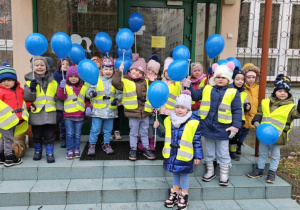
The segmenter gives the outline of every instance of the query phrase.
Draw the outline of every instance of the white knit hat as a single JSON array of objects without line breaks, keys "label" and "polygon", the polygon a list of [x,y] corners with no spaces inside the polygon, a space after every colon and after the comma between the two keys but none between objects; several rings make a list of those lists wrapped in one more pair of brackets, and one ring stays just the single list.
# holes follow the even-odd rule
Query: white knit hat
[{"label": "white knit hat", "polygon": [[191,107],[192,99],[190,95],[190,91],[188,94],[187,91],[183,91],[183,93],[176,97],[174,106],[176,107],[177,105],[187,108],[189,110],[191,110]]},{"label": "white knit hat", "polygon": [[213,77],[210,78],[209,83],[210,85],[215,86],[215,81],[214,81],[216,77],[222,77],[226,78],[229,82],[230,85],[233,81],[232,77],[233,75],[233,71],[235,67],[234,63],[230,61],[225,65],[219,65],[216,63],[212,65],[213,73],[214,71]]}]

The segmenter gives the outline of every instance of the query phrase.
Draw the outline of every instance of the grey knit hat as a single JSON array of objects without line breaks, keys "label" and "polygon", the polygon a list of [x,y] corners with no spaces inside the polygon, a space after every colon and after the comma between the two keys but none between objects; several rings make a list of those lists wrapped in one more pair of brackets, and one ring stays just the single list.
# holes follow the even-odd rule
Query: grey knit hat
[{"label": "grey knit hat", "polygon": [[187,108],[189,110],[191,110],[191,107],[192,99],[190,95],[190,91],[189,94],[187,91],[183,91],[182,94],[181,94],[176,98],[174,106],[176,107],[177,105]]},{"label": "grey knit hat", "polygon": [[48,59],[47,61],[46,57],[40,56],[35,56],[32,58],[30,60],[31,66],[30,66],[32,70],[33,68],[33,64],[32,59],[35,61],[38,60],[43,60],[45,62],[46,66],[46,71],[49,71],[50,67],[49,68]]}]

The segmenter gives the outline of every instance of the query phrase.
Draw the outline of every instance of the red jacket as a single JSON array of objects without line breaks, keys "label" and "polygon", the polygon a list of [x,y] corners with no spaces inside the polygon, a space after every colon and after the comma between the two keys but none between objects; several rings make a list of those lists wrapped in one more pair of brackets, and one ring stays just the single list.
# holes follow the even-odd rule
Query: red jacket
[{"label": "red jacket", "polygon": [[[24,92],[23,88],[20,87],[20,83],[19,82],[15,82],[17,83],[17,86],[15,90],[9,89],[11,88],[6,88],[0,84],[0,100],[1,100],[8,105],[14,110],[23,108],[23,92]],[[22,112],[17,112],[16,115],[18,116],[19,120],[22,120]]]}]

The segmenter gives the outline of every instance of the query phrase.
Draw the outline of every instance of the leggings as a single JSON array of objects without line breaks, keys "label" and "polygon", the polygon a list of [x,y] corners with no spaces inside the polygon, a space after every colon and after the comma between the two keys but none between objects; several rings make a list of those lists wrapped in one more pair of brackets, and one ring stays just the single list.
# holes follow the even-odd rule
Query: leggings
[{"label": "leggings", "polygon": [[[173,173],[173,186],[175,185],[177,186],[181,186],[182,189],[188,190],[189,188],[189,183],[188,174]],[[183,183],[180,185],[180,180]]]}]

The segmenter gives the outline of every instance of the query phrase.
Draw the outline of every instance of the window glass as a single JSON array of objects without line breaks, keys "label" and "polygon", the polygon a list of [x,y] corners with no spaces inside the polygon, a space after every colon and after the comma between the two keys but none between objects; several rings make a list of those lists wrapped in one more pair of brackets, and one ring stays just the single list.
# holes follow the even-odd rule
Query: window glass
[{"label": "window glass", "polygon": [[300,22],[300,5],[293,5],[292,12],[291,26],[290,37],[289,48],[295,49],[299,49],[300,47],[300,26],[299,28]]}]

